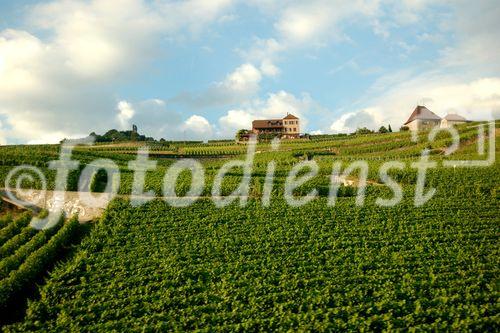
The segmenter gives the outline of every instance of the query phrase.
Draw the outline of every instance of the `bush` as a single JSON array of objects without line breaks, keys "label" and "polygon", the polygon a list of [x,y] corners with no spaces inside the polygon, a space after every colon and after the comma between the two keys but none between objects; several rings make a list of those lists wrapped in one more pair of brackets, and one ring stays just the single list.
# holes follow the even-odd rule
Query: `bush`
[{"label": "bush", "polygon": [[361,128],[358,128],[355,133],[356,134],[370,134],[374,133],[373,131],[365,127]]},{"label": "bush", "polygon": [[380,133],[388,133],[389,131],[385,126],[381,126],[378,131]]}]

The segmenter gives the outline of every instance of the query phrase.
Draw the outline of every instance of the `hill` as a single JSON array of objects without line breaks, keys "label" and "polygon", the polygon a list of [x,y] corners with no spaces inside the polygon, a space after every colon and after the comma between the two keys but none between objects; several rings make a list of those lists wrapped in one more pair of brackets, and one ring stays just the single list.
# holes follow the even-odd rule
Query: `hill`
[{"label": "hill", "polygon": [[[449,156],[444,153],[451,142],[449,135],[441,133],[430,141],[428,132],[421,132],[416,143],[408,132],[318,138],[284,141],[277,149],[268,143],[258,143],[253,161],[248,201],[244,206],[238,201],[220,209],[213,191],[214,180],[227,161],[244,160],[248,146],[230,142],[210,143],[172,143],[167,147],[154,143],[146,143],[157,166],[145,175],[145,189],[163,197],[138,206],[130,205],[133,177],[129,162],[136,159],[137,146],[118,144],[75,148],[72,158],[86,165],[99,158],[111,158],[120,169],[120,197],[113,201],[91,231],[75,249],[75,255],[57,266],[40,290],[41,297],[29,303],[25,318],[4,328],[7,332],[22,331],[181,331],[190,330],[221,331],[302,330],[306,331],[395,330],[498,331],[498,299],[500,206],[498,197],[500,164],[496,158],[490,164],[472,168],[460,166],[460,160],[486,160],[486,155],[478,151],[477,123],[459,127],[460,147]],[[175,207],[165,198],[164,180],[172,165],[186,157],[196,158],[203,166],[204,184],[199,200],[187,207]],[[59,146],[1,146],[0,180],[4,181],[9,170],[20,164],[37,164],[47,179],[48,188],[54,189],[55,171],[48,169],[48,162],[57,158]],[[344,170],[360,160],[368,167],[364,204],[356,200],[363,173],[357,168],[339,188],[333,206],[330,195],[335,162]],[[291,205],[285,194],[290,173],[300,163],[318,171],[292,191],[295,199],[317,190],[315,198],[298,208]],[[421,162],[422,149],[428,149],[430,161],[436,164],[426,172],[425,191],[436,189],[431,199],[421,205],[415,205],[419,174],[415,163]],[[378,205],[379,199],[391,199],[395,194],[381,171],[386,162],[400,163],[387,174],[402,187],[401,201],[392,208]],[[231,195],[245,178],[244,168],[234,168],[221,183],[221,195]],[[193,179],[189,172],[181,172],[175,190],[178,196],[188,193]],[[495,143],[495,152],[500,152],[498,122],[483,143],[485,152]],[[81,167],[70,174],[67,189],[76,190]],[[274,161],[274,185],[266,190],[266,175]],[[40,187],[42,182],[36,182],[24,186]],[[270,189],[269,205],[263,199]],[[97,177],[96,182],[106,182],[107,177]],[[297,176],[304,176],[308,170],[304,168]]]}]

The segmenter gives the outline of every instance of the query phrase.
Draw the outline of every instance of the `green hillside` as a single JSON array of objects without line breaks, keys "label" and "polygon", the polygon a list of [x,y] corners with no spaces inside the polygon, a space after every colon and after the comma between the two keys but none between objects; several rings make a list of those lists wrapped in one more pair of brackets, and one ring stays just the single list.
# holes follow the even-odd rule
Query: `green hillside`
[{"label": "green hillside", "polygon": [[[76,190],[80,173],[84,165],[98,158],[110,158],[118,165],[121,175],[119,194],[69,259],[60,262],[40,287],[40,296],[30,301],[23,320],[3,327],[5,331],[84,331],[95,332],[124,331],[296,331],[395,330],[496,331],[500,329],[499,296],[500,164],[497,158],[492,165],[473,168],[443,165],[444,160],[485,160],[485,155],[477,152],[477,123],[460,127],[460,148],[448,157],[444,150],[452,141],[444,131],[430,142],[427,133],[421,133],[416,143],[409,132],[344,136],[314,136],[309,140],[284,140],[276,151],[269,143],[258,143],[253,163],[248,203],[241,207],[237,201],[225,208],[216,208],[211,187],[218,171],[229,160],[244,160],[247,145],[228,142],[192,143],[123,143],[76,147],[72,157],[83,165],[69,175],[68,190]],[[137,148],[149,144],[150,159],[157,161],[157,167],[146,174],[145,189],[162,196],[165,173],[174,162],[187,157],[197,159],[204,166],[205,184],[201,198],[190,207],[176,208],[159,198],[139,207],[132,207],[127,196],[131,193],[133,174],[127,164],[136,158]],[[15,166],[23,164],[36,165],[46,176],[49,190],[54,188],[55,171],[48,168],[48,162],[58,158],[60,146],[0,146],[0,181],[4,184],[7,173]],[[353,184],[340,187],[334,206],[329,201],[333,163],[340,162],[344,169],[355,161],[365,161],[369,168],[365,202],[363,206],[356,205],[357,183],[362,175],[356,170],[349,178]],[[301,161],[314,161],[318,167],[317,175],[293,191],[297,197],[316,189],[318,197],[301,207],[290,207],[284,196],[288,172]],[[427,171],[425,186],[437,189],[433,198],[419,208],[414,206],[414,197],[418,172],[411,164],[419,161],[423,149],[429,149],[431,159],[437,166]],[[378,198],[389,199],[394,195],[378,171],[387,161],[400,161],[404,167],[388,172],[403,188],[402,202],[394,207],[381,207],[375,203]],[[243,168],[228,173],[222,184],[222,195],[230,195],[243,179]],[[262,203],[266,173],[272,160],[276,168],[269,208]],[[175,188],[179,196],[188,192],[192,178],[188,172],[182,172]],[[14,267],[0,282],[0,292],[8,294],[7,281],[17,274]],[[495,138],[496,154],[500,151],[498,122],[495,131],[486,133]],[[41,181],[23,182],[24,187],[40,188]],[[7,221],[1,225],[0,235],[11,225]],[[20,226],[9,238],[26,231]],[[106,177],[98,176],[94,182],[105,183]],[[486,139],[485,152],[491,146]]]}]

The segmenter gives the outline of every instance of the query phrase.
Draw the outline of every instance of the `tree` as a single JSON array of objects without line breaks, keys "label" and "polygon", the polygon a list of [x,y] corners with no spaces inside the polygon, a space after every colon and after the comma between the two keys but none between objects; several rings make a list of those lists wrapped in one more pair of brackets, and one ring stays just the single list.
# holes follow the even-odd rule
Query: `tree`
[{"label": "tree", "polygon": [[361,128],[358,128],[355,133],[356,134],[372,134],[373,132],[373,131],[365,127]]},{"label": "tree", "polygon": [[388,133],[389,131],[385,126],[381,126],[378,131],[380,133]]},{"label": "tree", "polygon": [[247,135],[248,133],[249,135],[249,131],[245,129],[241,129],[237,131],[236,135],[236,139],[237,141],[241,141],[243,136]]},{"label": "tree", "polygon": [[391,134],[393,131],[390,124],[388,126],[388,130]]}]

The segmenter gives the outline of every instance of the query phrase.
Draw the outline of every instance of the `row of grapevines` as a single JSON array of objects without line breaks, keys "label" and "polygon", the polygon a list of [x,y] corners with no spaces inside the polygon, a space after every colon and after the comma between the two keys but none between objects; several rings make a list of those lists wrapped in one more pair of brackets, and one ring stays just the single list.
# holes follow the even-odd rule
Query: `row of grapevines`
[{"label": "row of grapevines", "polygon": [[[397,330],[498,331],[495,284],[498,273],[498,202],[489,198],[454,200],[439,198],[425,207],[415,208],[410,200],[394,208],[378,208],[370,200],[365,207],[355,207],[353,198],[340,198],[337,207],[328,207],[325,200],[318,200],[300,208],[291,208],[282,200],[265,209],[255,200],[246,208],[233,205],[222,210],[216,208],[208,201],[200,202],[188,209],[173,208],[158,200],[136,209],[120,199],[112,203],[99,224],[84,242],[74,260],[57,268],[42,291],[42,299],[31,304],[25,322],[6,328],[6,332],[29,330],[39,331],[86,330],[97,332],[128,330],[203,330],[208,331],[257,330],[261,331],[286,330],[325,331],[366,330],[370,331]],[[492,214],[479,215],[484,208]]]},{"label": "row of grapevines", "polygon": [[[0,308],[3,314],[7,314],[7,308],[13,301],[23,295],[23,290],[31,286],[46,270],[49,266],[54,264],[55,260],[59,257],[65,246],[69,244],[77,234],[80,227],[79,220],[75,217],[63,224],[63,220],[56,226],[50,229],[43,231],[38,231],[25,245],[20,245],[13,254],[5,258],[0,261]],[[2,315],[0,318],[5,319]]]}]

